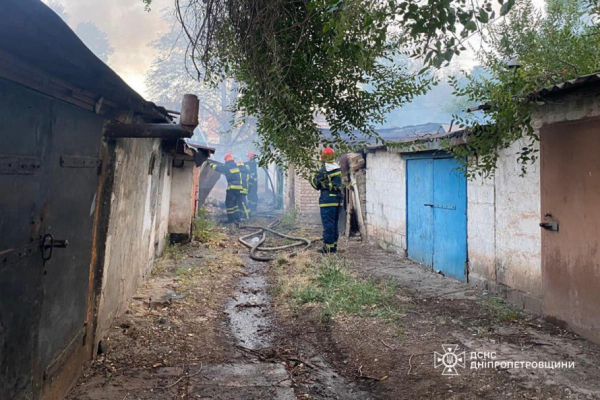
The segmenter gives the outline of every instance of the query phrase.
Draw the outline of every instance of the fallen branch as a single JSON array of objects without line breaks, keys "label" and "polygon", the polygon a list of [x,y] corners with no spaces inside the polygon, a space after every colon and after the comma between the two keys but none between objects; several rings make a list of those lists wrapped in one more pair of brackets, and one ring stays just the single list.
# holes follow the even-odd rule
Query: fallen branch
[{"label": "fallen branch", "polygon": [[314,370],[318,370],[319,368],[311,364],[311,363],[295,357],[286,357],[286,360],[301,363]]},{"label": "fallen branch", "polygon": [[411,361],[413,356],[415,355],[413,354],[412,353],[409,359],[409,369],[407,373],[407,375],[410,375],[410,373],[412,369],[412,365]]},{"label": "fallen branch", "polygon": [[365,375],[362,374],[362,366],[363,368],[362,364],[358,369],[359,374],[359,378],[364,379],[366,379],[378,381],[380,382],[385,380],[389,377],[387,375],[381,378],[378,378]]},{"label": "fallen branch", "polygon": [[164,387],[159,387],[156,389],[162,389],[164,390],[169,389],[175,386],[185,378],[189,378],[193,377],[197,375],[202,371],[203,367],[202,362],[198,371],[191,375],[184,375],[182,376],[176,381],[172,384]]},{"label": "fallen branch", "polygon": [[379,340],[388,348],[392,350],[395,350],[395,348],[393,348],[393,347],[389,345],[381,339]]}]

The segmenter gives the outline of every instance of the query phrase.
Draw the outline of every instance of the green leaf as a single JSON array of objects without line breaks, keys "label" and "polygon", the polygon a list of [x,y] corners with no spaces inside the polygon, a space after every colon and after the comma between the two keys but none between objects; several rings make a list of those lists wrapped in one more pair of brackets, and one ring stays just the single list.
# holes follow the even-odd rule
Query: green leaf
[{"label": "green leaf", "polygon": [[465,29],[468,31],[475,31],[477,30],[477,26],[475,22],[476,21],[471,20],[465,24]]}]

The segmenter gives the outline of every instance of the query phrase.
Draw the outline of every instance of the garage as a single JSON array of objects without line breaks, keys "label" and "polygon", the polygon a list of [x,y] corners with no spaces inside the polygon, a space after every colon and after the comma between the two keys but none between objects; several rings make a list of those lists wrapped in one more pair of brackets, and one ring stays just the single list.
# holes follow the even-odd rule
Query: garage
[{"label": "garage", "polygon": [[407,253],[409,258],[436,271],[463,281],[467,281],[467,182],[458,161],[446,154],[406,155],[406,167]]}]

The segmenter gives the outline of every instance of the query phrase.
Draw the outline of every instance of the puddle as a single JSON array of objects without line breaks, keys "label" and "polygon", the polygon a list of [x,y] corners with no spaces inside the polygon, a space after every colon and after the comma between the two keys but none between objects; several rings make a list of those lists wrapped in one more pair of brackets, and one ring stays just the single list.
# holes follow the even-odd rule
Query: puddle
[{"label": "puddle", "polygon": [[236,291],[232,297],[228,300],[226,307],[226,311],[229,316],[229,326],[237,344],[249,349],[255,350],[269,348],[271,344],[270,326],[271,322],[267,314],[267,310],[270,299],[266,292],[267,284],[264,274],[267,265],[246,258],[244,272],[250,276],[241,278]]}]

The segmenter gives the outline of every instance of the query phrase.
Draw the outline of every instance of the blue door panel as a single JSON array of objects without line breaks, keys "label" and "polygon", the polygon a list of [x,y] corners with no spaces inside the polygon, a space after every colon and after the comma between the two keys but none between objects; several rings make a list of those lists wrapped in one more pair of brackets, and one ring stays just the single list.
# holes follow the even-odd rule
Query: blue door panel
[{"label": "blue door panel", "polygon": [[433,160],[433,218],[434,222],[433,237],[434,246],[433,261],[434,269],[460,280],[465,280],[465,265],[467,258],[467,189],[465,176],[458,168],[458,162],[453,157]]},{"label": "blue door panel", "polygon": [[416,159],[414,160],[407,160],[406,165],[407,193],[407,249],[409,258],[419,263],[429,267],[433,267],[433,211],[431,207],[425,205],[433,202],[433,159]]}]

